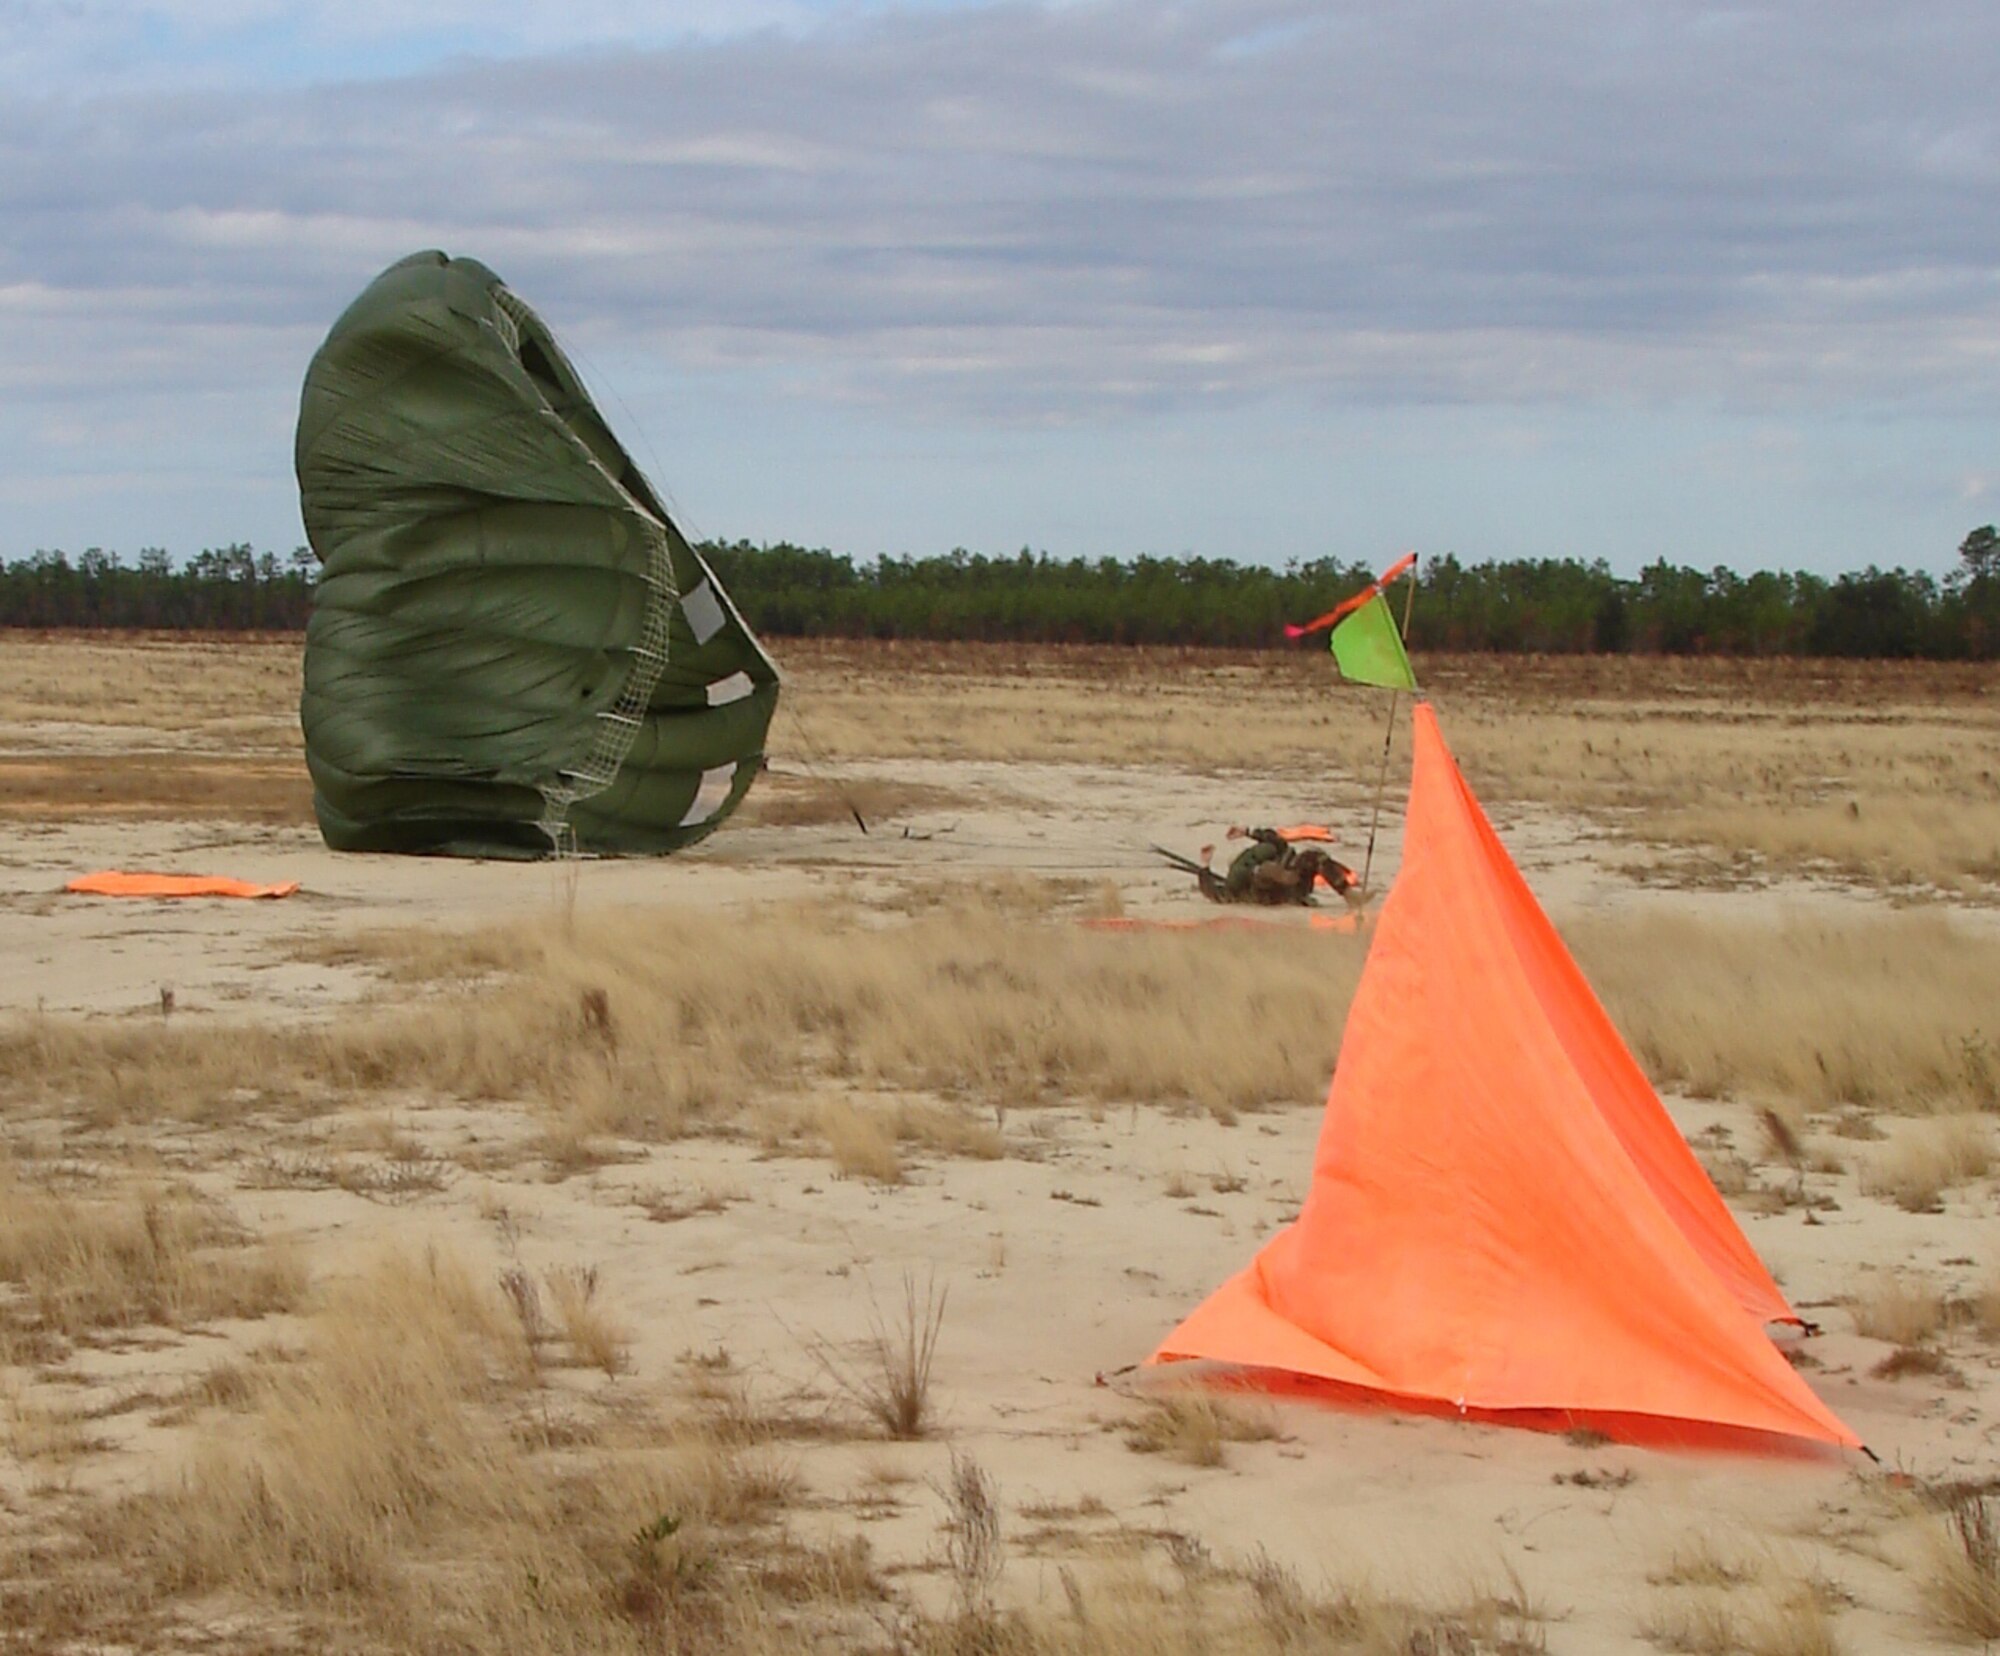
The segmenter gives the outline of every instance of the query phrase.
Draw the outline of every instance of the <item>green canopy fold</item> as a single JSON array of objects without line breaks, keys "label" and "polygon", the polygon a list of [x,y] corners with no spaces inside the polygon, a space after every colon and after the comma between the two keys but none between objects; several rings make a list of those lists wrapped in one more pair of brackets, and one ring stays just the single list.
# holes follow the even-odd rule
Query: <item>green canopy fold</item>
[{"label": "green canopy fold", "polygon": [[483,264],[430,251],[405,258],[378,277],[336,322],[305,376],[295,458],[307,535],[321,565],[307,637],[301,716],[320,829],[333,849],[531,858],[569,847],[600,853],[668,853],[702,838],[728,818],[760,769],[779,684],[776,668],[598,412],[544,323]]}]

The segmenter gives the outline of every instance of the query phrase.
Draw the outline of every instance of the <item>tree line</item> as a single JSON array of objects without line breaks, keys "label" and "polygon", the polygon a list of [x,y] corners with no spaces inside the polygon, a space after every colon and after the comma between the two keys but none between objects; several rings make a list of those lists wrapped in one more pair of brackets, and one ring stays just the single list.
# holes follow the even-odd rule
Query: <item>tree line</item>
[{"label": "tree line", "polygon": [[[1703,570],[1658,560],[1632,577],[1616,576],[1604,561],[1555,558],[1465,562],[1451,554],[1425,559],[1409,627],[1413,648],[1478,652],[1723,654],[1948,659],[2000,658],[2000,535],[1991,524],[1968,533],[1948,576],[1873,567],[1829,579],[1802,572]],[[1027,550],[1003,558],[970,553],[861,559],[823,549],[736,541],[699,547],[753,628],[770,636],[1260,647],[1284,643],[1283,624],[1308,619],[1373,578],[1369,565],[1329,558],[1272,568],[1209,558],[1055,559]],[[0,626],[234,631],[303,629],[311,612],[316,559],[302,546],[283,558],[239,542],[177,563],[163,548],[145,548],[131,564],[104,550],[44,551],[0,565]]]}]

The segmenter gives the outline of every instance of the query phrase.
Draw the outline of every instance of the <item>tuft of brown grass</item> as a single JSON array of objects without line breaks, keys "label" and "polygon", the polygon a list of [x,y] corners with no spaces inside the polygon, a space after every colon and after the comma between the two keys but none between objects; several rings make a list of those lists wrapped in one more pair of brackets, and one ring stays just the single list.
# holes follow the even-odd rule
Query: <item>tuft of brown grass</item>
[{"label": "tuft of brown grass", "polygon": [[1192,1466],[1213,1467],[1224,1464],[1226,1443],[1272,1441],[1281,1436],[1276,1422],[1268,1410],[1246,1410],[1201,1392],[1179,1391],[1148,1399],[1143,1413],[1128,1425],[1125,1441],[1134,1452],[1160,1455]]},{"label": "tuft of brown grass", "polygon": [[959,1624],[965,1635],[974,1640],[995,1625],[994,1598],[1005,1565],[1000,1504],[996,1485],[973,1458],[952,1452],[949,1473],[941,1488],[945,1506],[945,1562],[952,1581]]},{"label": "tuft of brown grass", "polygon": [[1842,1656],[1836,1614],[1846,1595],[1824,1577],[1763,1553],[1741,1558],[1723,1556],[1707,1537],[1698,1537],[1677,1550],[1670,1565],[1649,1579],[1674,1591],[1659,1596],[1642,1622],[1641,1634],[1660,1648],[1693,1656]]},{"label": "tuft of brown grass", "polygon": [[1861,1173],[1860,1187],[1865,1194],[1885,1197],[1907,1212],[1924,1213],[1939,1211],[1946,1192],[1988,1175],[1993,1165],[1991,1137],[1985,1121],[1975,1115],[1958,1115],[1907,1124],[1885,1148],[1868,1158]]},{"label": "tuft of brown grass", "polygon": [[827,1101],[818,1111],[817,1124],[841,1176],[865,1178],[882,1185],[902,1184],[905,1174],[898,1147],[894,1121],[885,1113],[844,1099]]},{"label": "tuft of brown grass", "polygon": [[1990,1339],[2000,1338],[2000,1271],[1988,1275],[1971,1296],[1965,1307],[1969,1320],[1981,1336]]},{"label": "tuft of brown grass", "polygon": [[2000,1638],[2000,1526],[1988,1497],[1970,1494],[1954,1503],[1932,1535],[1925,1580],[1924,1605],[1935,1625],[1957,1638],[1984,1641]]},{"label": "tuft of brown grass", "polygon": [[1848,1299],[1857,1332],[1868,1338],[1879,1339],[1900,1347],[1917,1345],[1935,1336],[1945,1325],[1947,1310],[1944,1295],[1929,1281],[1907,1273],[1877,1270],[1866,1273]]},{"label": "tuft of brown grass", "polygon": [[1005,1154],[1005,1140],[998,1126],[974,1114],[963,1106],[939,1105],[903,1100],[896,1105],[893,1118],[896,1142],[947,1156],[979,1160],[997,1160]]},{"label": "tuft of brown grass", "polygon": [[110,1447],[106,1439],[91,1427],[91,1412],[74,1404],[50,1402],[30,1397],[15,1383],[0,1384],[0,1444],[21,1463],[60,1469],[70,1469],[90,1455]]},{"label": "tuft of brown grass", "polygon": [[1726,1553],[1714,1535],[1695,1532],[1675,1546],[1667,1561],[1646,1578],[1654,1585],[1714,1588],[1733,1588],[1754,1580],[1762,1573],[1763,1561]]},{"label": "tuft of brown grass", "polygon": [[601,1370],[607,1378],[614,1378],[626,1368],[629,1335],[598,1301],[599,1275],[595,1266],[571,1266],[548,1272],[546,1279],[563,1335],[578,1363]]},{"label": "tuft of brown grass", "polygon": [[1868,1370],[1872,1377],[1891,1380],[1917,1376],[1941,1380],[1950,1385],[1962,1387],[1967,1383],[1962,1371],[1939,1351],[1928,1345],[1901,1346]]},{"label": "tuft of brown grass", "polygon": [[92,1330],[153,1324],[180,1328],[222,1317],[256,1317],[293,1308],[304,1293],[305,1271],[297,1251],[283,1243],[258,1243],[211,1206],[184,1192],[160,1188],[71,1195],[36,1188],[0,1162],[0,1282],[18,1290],[18,1299],[0,1298],[0,1339],[40,1343],[71,1341]]},{"label": "tuft of brown grass", "polygon": [[914,1273],[904,1273],[901,1312],[886,1316],[871,1294],[870,1329],[857,1354],[846,1357],[825,1340],[810,1341],[807,1348],[829,1381],[892,1439],[904,1441],[925,1437],[932,1427],[931,1378],[949,1291],[929,1278],[920,1291]]},{"label": "tuft of brown grass", "polygon": [[1803,1110],[1794,1103],[1764,1105],[1758,1112],[1763,1135],[1763,1149],[1767,1158],[1783,1162],[1802,1177],[1807,1165],[1809,1155],[1804,1139]]}]

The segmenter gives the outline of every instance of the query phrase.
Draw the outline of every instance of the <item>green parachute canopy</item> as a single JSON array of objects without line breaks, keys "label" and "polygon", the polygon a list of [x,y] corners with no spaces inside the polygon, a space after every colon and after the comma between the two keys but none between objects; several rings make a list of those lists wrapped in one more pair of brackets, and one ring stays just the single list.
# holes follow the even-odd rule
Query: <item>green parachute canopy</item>
[{"label": "green parachute canopy", "polygon": [[541,319],[482,264],[432,251],[407,257],[380,275],[338,320],[306,373],[295,450],[305,528],[322,567],[308,630],[301,714],[319,824],[328,846],[341,849],[530,858],[571,846],[602,853],[668,853],[702,838],[731,814],[759,770],[778,691],[777,669],[605,423]]}]

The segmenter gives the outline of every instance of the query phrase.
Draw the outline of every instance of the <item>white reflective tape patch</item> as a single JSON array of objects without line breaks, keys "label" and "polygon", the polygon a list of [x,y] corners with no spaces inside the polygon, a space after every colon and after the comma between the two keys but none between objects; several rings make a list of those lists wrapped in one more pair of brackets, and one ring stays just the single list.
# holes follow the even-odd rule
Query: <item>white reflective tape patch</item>
[{"label": "white reflective tape patch", "polygon": [[740,670],[724,678],[710,683],[706,687],[706,700],[710,707],[724,706],[747,698],[752,694],[754,687],[747,673]]},{"label": "white reflective tape patch", "polygon": [[720,810],[728,798],[734,778],[736,766],[731,764],[705,771],[694,799],[679,825],[685,827],[696,826],[709,820]]},{"label": "white reflective tape patch", "polygon": [[725,625],[725,615],[721,604],[709,582],[704,579],[681,597],[681,605],[696,643],[705,644]]}]

